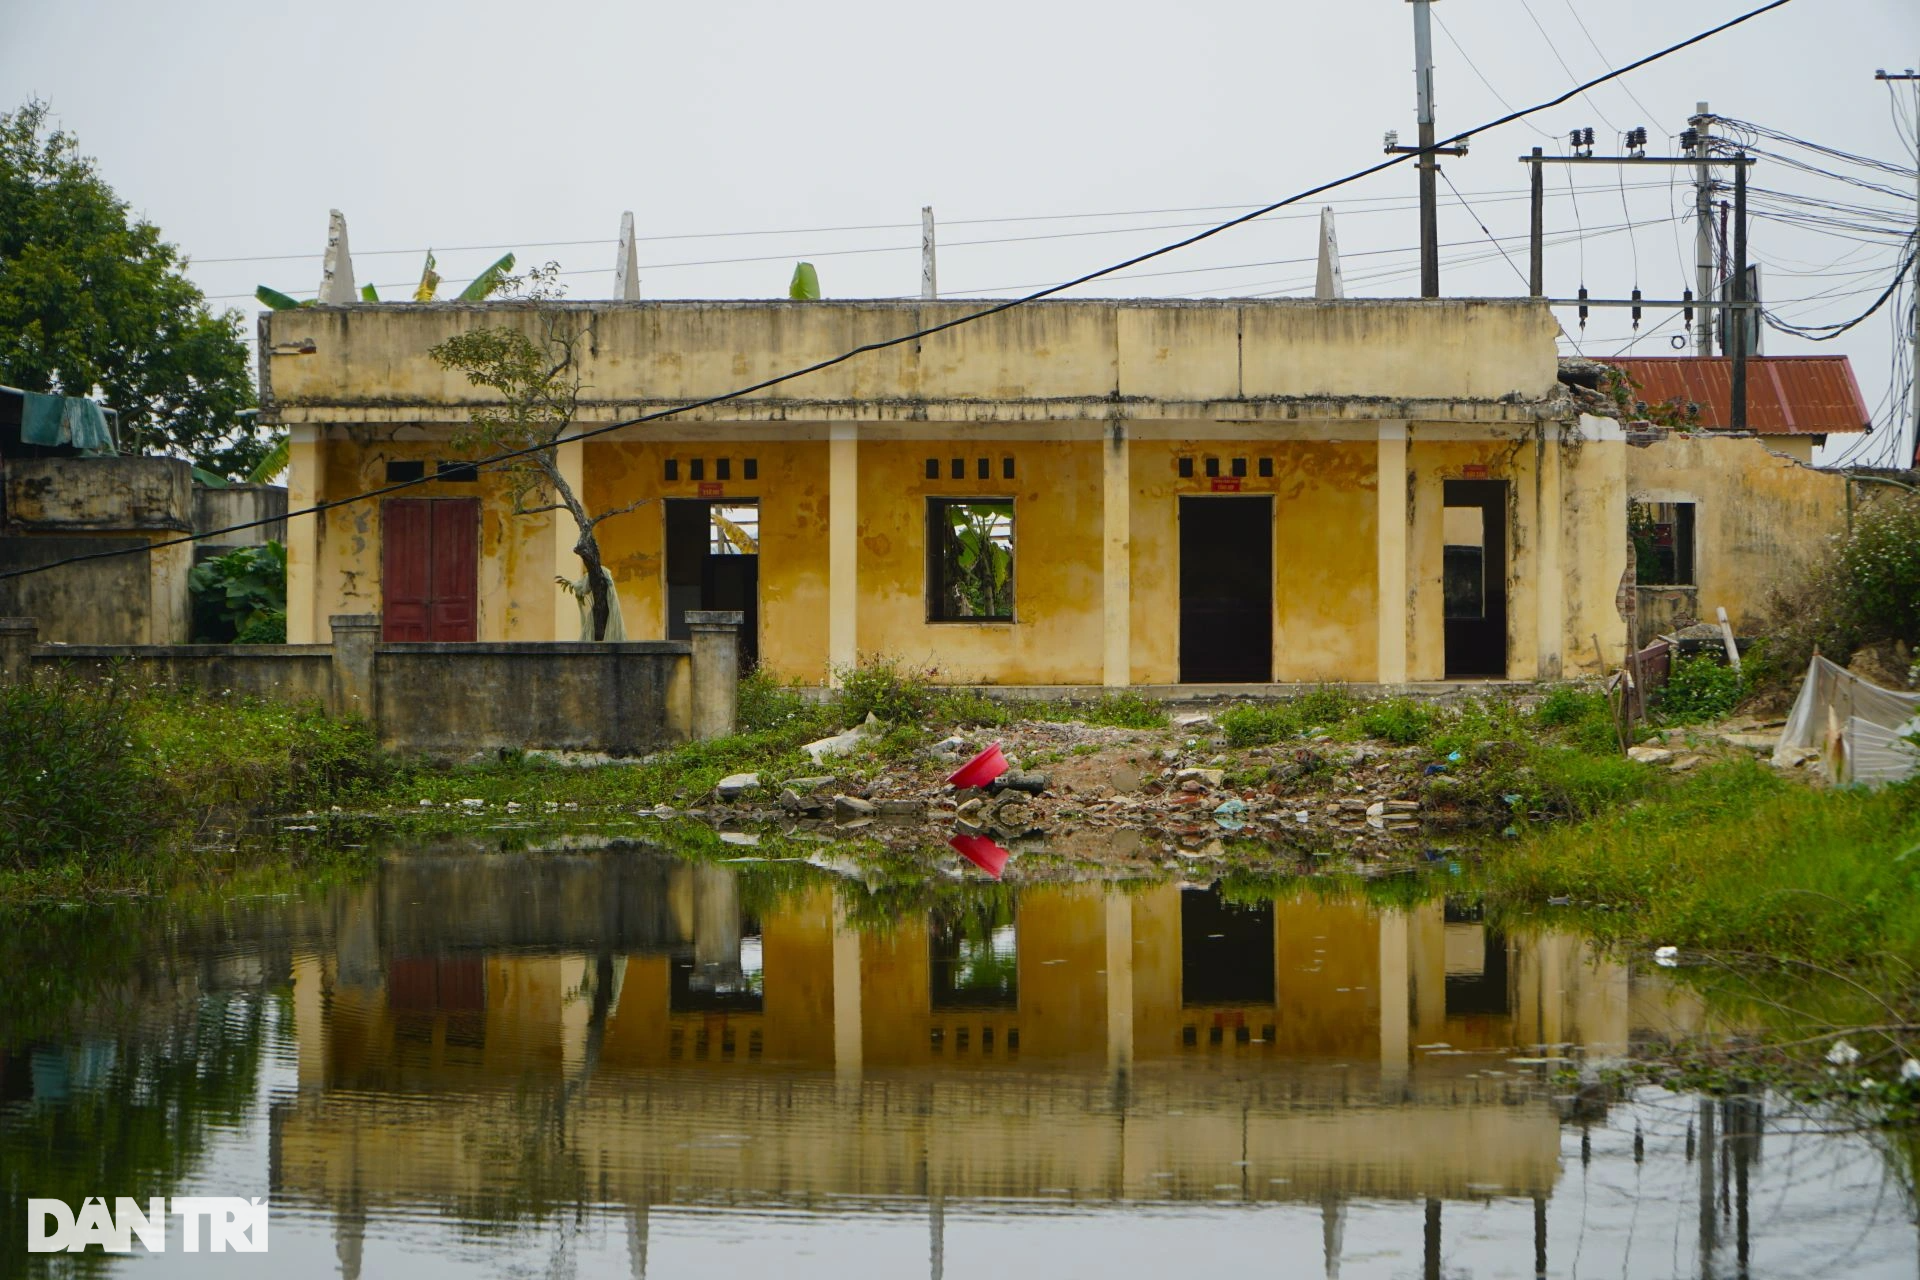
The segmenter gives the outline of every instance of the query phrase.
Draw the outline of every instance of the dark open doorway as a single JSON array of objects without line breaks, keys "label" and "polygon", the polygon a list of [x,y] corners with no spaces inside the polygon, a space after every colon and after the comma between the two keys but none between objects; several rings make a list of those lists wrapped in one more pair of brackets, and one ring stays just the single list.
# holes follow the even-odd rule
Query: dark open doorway
[{"label": "dark open doorway", "polygon": [[1265,683],[1272,679],[1273,517],[1271,497],[1205,497],[1182,497],[1179,501],[1180,680],[1184,683]]},{"label": "dark open doorway", "polygon": [[1443,594],[1445,610],[1445,674],[1447,678],[1484,677],[1505,678],[1507,669],[1506,518],[1508,484],[1504,481],[1450,480],[1444,481],[1443,540]]},{"label": "dark open doorway", "polygon": [[685,615],[688,610],[738,610],[744,615],[739,647],[741,669],[744,674],[757,666],[759,524],[757,503],[738,500],[716,501],[669,498],[666,502],[667,637],[678,641],[691,638]]}]

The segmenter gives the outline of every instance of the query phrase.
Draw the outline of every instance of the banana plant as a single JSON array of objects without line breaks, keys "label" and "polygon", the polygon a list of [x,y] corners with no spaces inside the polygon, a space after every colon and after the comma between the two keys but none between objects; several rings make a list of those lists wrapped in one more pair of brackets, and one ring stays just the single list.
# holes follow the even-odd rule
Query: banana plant
[{"label": "banana plant", "polygon": [[[464,302],[480,302],[506,286],[515,263],[515,256],[509,252],[487,267],[459,293],[457,300]],[[256,299],[271,310],[297,309],[314,305],[313,300],[300,300],[268,286],[261,285],[256,288]],[[434,255],[429,250],[419,283],[414,292],[413,302],[429,302],[434,300],[441,278],[437,272]],[[370,283],[360,288],[363,301],[375,303],[380,301],[375,286]]]},{"label": "banana plant", "polygon": [[814,265],[809,262],[797,262],[789,288],[789,298],[795,300],[818,300],[822,297],[819,279]]}]

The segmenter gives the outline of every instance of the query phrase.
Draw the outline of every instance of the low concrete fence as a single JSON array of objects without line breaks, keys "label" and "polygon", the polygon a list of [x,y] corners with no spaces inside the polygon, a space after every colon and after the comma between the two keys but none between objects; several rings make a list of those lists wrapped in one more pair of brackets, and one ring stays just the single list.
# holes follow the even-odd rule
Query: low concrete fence
[{"label": "low concrete fence", "polygon": [[690,613],[692,642],[562,643],[382,643],[378,615],[335,615],[330,645],[42,645],[33,619],[0,618],[0,677],[58,668],[96,677],[119,671],[139,680],[321,704],[333,715],[361,714],[376,726],[383,744],[397,751],[453,760],[510,749],[579,750],[631,756],[687,740],[723,736],[735,729],[739,612]]}]

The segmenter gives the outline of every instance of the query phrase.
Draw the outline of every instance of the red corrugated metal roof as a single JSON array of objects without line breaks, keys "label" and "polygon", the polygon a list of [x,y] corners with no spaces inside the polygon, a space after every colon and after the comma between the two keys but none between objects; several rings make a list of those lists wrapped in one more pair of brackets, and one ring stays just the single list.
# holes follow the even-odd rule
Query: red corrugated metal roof
[{"label": "red corrugated metal roof", "polygon": [[[1867,431],[1871,418],[1846,356],[1775,356],[1748,359],[1748,426],[1761,434],[1835,434]],[[1603,360],[1626,373],[1639,386],[1634,396],[1652,406],[1675,400],[1699,405],[1698,422],[1711,429],[1731,426],[1731,359],[1722,357],[1623,357]]]}]

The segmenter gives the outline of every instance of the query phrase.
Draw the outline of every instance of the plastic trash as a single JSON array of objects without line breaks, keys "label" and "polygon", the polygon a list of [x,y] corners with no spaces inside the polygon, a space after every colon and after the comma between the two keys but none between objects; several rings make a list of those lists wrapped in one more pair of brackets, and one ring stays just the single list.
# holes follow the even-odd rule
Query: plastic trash
[{"label": "plastic trash", "polygon": [[999,743],[995,741],[948,777],[948,782],[957,788],[973,788],[982,787],[1005,773],[1010,768]]},{"label": "plastic trash", "polygon": [[950,846],[991,877],[998,880],[1010,856],[1010,851],[983,835],[957,834],[948,839]]},{"label": "plastic trash", "polygon": [[1678,948],[1674,946],[1668,945],[1659,947],[1655,951],[1654,956],[1656,964],[1665,967],[1673,967],[1677,966]]}]

